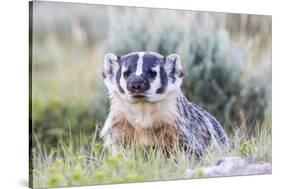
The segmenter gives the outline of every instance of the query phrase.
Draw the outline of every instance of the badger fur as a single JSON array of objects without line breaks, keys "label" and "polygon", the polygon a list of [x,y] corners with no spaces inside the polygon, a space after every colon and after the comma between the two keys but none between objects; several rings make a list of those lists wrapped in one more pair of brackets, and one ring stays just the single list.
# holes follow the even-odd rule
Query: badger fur
[{"label": "badger fur", "polygon": [[134,52],[129,54],[121,56],[117,56],[111,53],[105,55],[104,60],[104,69],[103,74],[104,82],[108,90],[110,101],[110,111],[100,134],[104,141],[105,145],[111,147],[112,151],[121,150],[128,144],[135,144],[144,146],[153,145],[157,145],[171,150],[177,146],[181,149],[201,155],[209,144],[214,143],[218,148],[223,149],[228,146],[228,142],[227,137],[220,124],[213,116],[198,106],[188,101],[181,91],[181,86],[183,78],[183,71],[179,55],[173,54],[166,57],[154,52]]}]

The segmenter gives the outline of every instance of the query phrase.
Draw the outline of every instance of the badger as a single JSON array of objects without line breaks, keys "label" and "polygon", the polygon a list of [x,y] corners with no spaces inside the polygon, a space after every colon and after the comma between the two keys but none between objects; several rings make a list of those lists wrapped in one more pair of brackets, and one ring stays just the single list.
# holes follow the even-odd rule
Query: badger
[{"label": "badger", "polygon": [[156,145],[168,150],[169,152],[176,148],[186,152],[201,155],[211,143],[215,144],[219,149],[224,149],[228,147],[228,139],[220,123],[209,113],[198,106],[188,101],[181,91],[181,86],[184,74],[180,58],[178,54],[172,54],[168,56],[164,56],[158,53],[146,51],[147,52],[134,52],[120,56],[108,52],[104,57],[103,79],[108,91],[110,102],[110,111],[101,131],[100,135],[103,140],[106,147],[110,147],[113,153],[124,150],[127,145],[134,144],[144,146]]}]

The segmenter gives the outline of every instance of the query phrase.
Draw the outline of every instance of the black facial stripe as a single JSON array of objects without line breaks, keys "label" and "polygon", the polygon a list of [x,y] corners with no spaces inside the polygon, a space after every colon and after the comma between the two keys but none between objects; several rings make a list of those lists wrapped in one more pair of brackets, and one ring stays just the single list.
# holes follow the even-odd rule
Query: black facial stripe
[{"label": "black facial stripe", "polygon": [[155,55],[147,53],[143,55],[143,64],[144,66],[148,66],[150,68],[155,67],[160,64],[163,60],[163,58],[159,56],[159,57]]},{"label": "black facial stripe", "polygon": [[164,66],[160,66],[160,75],[161,87],[157,89],[156,93],[159,94],[161,94],[165,92],[167,86],[168,80],[167,75],[163,67]]},{"label": "black facial stripe", "polygon": [[124,94],[125,93],[123,88],[121,87],[120,83],[121,73],[122,75],[121,71],[122,67],[127,67],[128,70],[130,70],[130,72],[135,72],[135,71],[137,67],[137,62],[139,57],[137,53],[133,54],[131,54],[119,57],[119,67],[116,77],[117,85],[120,92]]},{"label": "black facial stripe", "polygon": [[172,67],[173,65],[172,70],[170,74],[172,79],[172,83],[174,83],[176,79],[175,76],[176,69],[176,65],[175,60],[172,65]]},{"label": "black facial stripe", "polygon": [[139,57],[140,56],[136,53],[134,54],[130,54],[125,56],[121,58],[121,65],[125,67],[132,73],[134,73],[135,72],[137,68],[137,64]]},{"label": "black facial stripe", "polygon": [[154,81],[157,76],[152,76],[152,74],[150,74],[151,70],[162,63],[164,59],[163,58],[162,56],[148,53],[145,53],[143,57],[143,61],[142,74],[145,78],[149,78],[150,82]]},{"label": "black facial stripe", "polygon": [[125,93],[120,84],[121,72],[121,67],[120,65],[116,75],[116,80],[118,88],[121,93]]}]

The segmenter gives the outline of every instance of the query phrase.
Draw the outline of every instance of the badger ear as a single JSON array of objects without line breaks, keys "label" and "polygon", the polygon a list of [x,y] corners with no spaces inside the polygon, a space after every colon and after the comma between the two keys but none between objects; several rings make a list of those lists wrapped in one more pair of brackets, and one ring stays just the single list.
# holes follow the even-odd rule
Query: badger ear
[{"label": "badger ear", "polygon": [[105,78],[109,76],[111,77],[115,75],[115,72],[116,74],[119,67],[119,62],[118,64],[119,57],[112,53],[109,53],[104,56],[104,64],[103,77]]},{"label": "badger ear", "polygon": [[168,56],[167,55],[165,62],[165,69],[169,76],[174,78],[175,77],[179,77],[179,78],[183,77],[183,71],[181,62],[180,57],[180,56],[176,54],[172,54]]}]

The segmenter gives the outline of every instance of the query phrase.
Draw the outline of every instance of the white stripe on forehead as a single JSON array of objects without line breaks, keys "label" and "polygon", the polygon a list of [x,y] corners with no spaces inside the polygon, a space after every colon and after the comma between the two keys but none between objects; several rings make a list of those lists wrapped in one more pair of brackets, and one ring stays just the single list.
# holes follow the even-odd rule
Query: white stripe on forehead
[{"label": "white stripe on forehead", "polygon": [[139,52],[138,54],[139,58],[137,64],[137,68],[135,74],[138,76],[142,74],[143,60],[144,52]]}]

